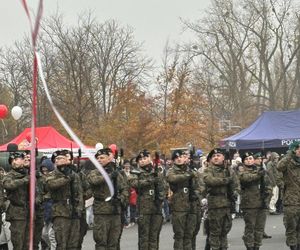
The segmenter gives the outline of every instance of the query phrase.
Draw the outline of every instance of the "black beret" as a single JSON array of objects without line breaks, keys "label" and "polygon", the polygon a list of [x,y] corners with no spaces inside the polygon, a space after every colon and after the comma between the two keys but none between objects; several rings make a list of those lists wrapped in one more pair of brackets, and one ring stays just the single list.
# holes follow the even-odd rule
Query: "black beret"
[{"label": "black beret", "polygon": [[219,148],[214,148],[216,149],[211,150],[207,156],[207,161],[209,162],[214,154],[220,154],[224,155],[225,158],[226,156],[226,155],[225,151]]},{"label": "black beret", "polygon": [[71,153],[70,152],[69,150],[58,150],[54,152],[51,157],[51,161],[54,163],[55,162],[55,158],[58,156],[63,155],[61,156],[66,156]]},{"label": "black beret", "polygon": [[251,152],[246,152],[242,155],[241,159],[242,157],[242,162],[244,162],[244,161],[247,157],[255,155]]},{"label": "black beret", "polygon": [[71,158],[72,161],[73,159],[73,152],[67,149],[63,149],[62,151],[61,149],[61,154],[64,155],[68,155],[69,154]]},{"label": "black beret", "polygon": [[101,155],[105,155],[109,156],[112,152],[113,151],[109,148],[104,148],[99,150],[98,150],[95,155],[95,159],[96,158]]},{"label": "black beret", "polygon": [[138,162],[141,158],[150,156],[150,152],[146,149],[143,150],[138,154],[136,158],[136,162]]},{"label": "black beret", "polygon": [[173,150],[171,158],[173,161],[177,158],[185,154],[186,153],[182,150],[179,149],[174,151]]},{"label": "black beret", "polygon": [[9,154],[8,163],[10,164],[10,166],[13,160],[19,158],[23,158],[24,160],[25,154],[22,152],[12,152]]}]

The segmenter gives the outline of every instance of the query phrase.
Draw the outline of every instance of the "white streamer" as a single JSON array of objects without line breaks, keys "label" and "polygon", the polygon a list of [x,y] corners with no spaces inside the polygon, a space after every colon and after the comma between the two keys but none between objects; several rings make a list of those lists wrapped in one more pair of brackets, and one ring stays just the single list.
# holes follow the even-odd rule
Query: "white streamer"
[{"label": "white streamer", "polygon": [[89,152],[85,146],[77,136],[72,130],[64,119],[60,114],[54,105],[47,86],[44,76],[41,62],[40,57],[37,51],[35,53],[36,55],[38,67],[38,71],[47,97],[52,108],[55,114],[67,132],[70,136],[84,152],[86,152],[87,156],[100,172],[104,178],[109,188],[111,196],[106,199],[106,201],[108,201],[113,197],[114,193],[114,188],[110,178],[107,173],[103,168],[98,162],[93,155]]}]

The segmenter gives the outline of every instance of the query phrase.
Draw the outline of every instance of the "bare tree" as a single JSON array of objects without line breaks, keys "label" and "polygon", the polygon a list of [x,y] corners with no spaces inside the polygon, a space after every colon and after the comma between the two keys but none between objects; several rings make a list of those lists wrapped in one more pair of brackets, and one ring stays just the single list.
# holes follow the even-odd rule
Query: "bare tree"
[{"label": "bare tree", "polygon": [[102,107],[101,111],[102,111],[104,115],[110,112],[116,101],[116,94],[118,89],[123,88],[128,84],[132,82],[137,82],[142,83],[146,73],[149,69],[150,65],[150,61],[143,56],[141,44],[134,41],[132,29],[128,27],[121,27],[114,19],[101,24],[95,24],[91,29],[92,42],[89,47],[89,51],[92,55],[91,59],[95,66],[96,86],[96,92]]},{"label": "bare tree", "polygon": [[[239,1],[233,0],[214,0],[212,6],[207,12],[204,18],[196,22],[184,21],[185,26],[196,33],[197,41],[192,45],[188,45],[193,52],[200,58],[205,58],[205,60],[199,60],[198,68],[205,72],[197,71],[197,78],[202,80],[205,84],[209,83],[213,85],[215,101],[219,107],[215,112],[219,112],[228,118],[233,120],[243,127],[262,111],[268,109],[289,109],[297,106],[297,95],[295,89],[297,84],[299,48],[299,21],[296,7],[291,0],[286,1],[248,0]],[[211,74],[204,74],[208,70]]]}]

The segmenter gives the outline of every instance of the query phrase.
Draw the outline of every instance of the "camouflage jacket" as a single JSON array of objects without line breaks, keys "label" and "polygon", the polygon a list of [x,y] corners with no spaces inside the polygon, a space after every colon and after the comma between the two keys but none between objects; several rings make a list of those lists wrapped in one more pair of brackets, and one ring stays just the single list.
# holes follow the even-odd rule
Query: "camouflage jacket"
[{"label": "camouflage jacket", "polygon": [[3,177],[3,187],[6,189],[7,197],[10,202],[6,215],[6,219],[9,221],[14,220],[27,220],[29,217],[29,178],[28,174],[23,174],[16,171],[13,168],[8,174]]},{"label": "camouflage jacket", "polygon": [[129,181],[129,185],[137,190],[138,199],[137,204],[139,211],[140,209],[140,214],[161,214],[162,202],[165,196],[165,189],[163,181],[162,176],[158,174],[158,176],[154,176],[153,172],[148,172],[142,168],[139,169],[139,174],[135,174],[131,176],[128,180]]},{"label": "camouflage jacket", "polygon": [[[120,214],[122,206],[124,207],[128,204],[129,194],[128,189],[123,177],[116,168],[115,163],[111,162],[106,166],[104,167],[107,172],[111,176],[112,172],[118,171],[115,183],[116,188],[115,193],[115,197],[108,201],[104,200],[110,196],[110,192],[107,184],[104,178],[101,174],[97,168],[89,172],[87,176],[87,179],[90,184],[93,193],[94,201],[93,210],[94,214],[105,214],[107,215]],[[114,183],[114,180],[111,181]]]},{"label": "camouflage jacket", "polygon": [[44,206],[43,208],[44,197],[46,193],[45,188],[45,180],[42,175],[38,172],[36,176],[36,186],[35,209],[35,213],[36,217],[43,218],[44,216]]},{"label": "camouflage jacket", "polygon": [[82,186],[83,198],[83,203],[82,212],[85,213],[85,201],[91,198],[93,195],[91,187],[87,179],[87,177],[85,173],[82,172],[84,171],[82,171],[78,172],[78,176],[79,175]]},{"label": "camouflage jacket", "polygon": [[235,174],[233,170],[225,168],[224,165],[220,166],[215,165],[211,164],[203,171],[203,180],[206,186],[207,197],[208,203],[208,209],[223,208],[231,208],[231,203],[233,199],[233,195],[236,195],[239,191],[239,184]]},{"label": "camouflage jacket", "polygon": [[[262,176],[258,173],[258,169],[255,165],[248,167],[244,165],[242,169],[240,170],[239,175],[241,187],[241,208],[262,208],[268,204],[263,204],[268,202],[269,198],[272,193],[272,186],[269,178],[267,174]],[[261,189],[264,188],[264,190]]]},{"label": "camouflage jacket", "polygon": [[272,186],[278,186],[279,188],[283,188],[283,177],[282,172],[279,172],[277,168],[277,164],[275,162],[271,161],[269,161],[267,165],[267,169],[269,176],[270,177]]},{"label": "camouflage jacket", "polygon": [[200,195],[197,192],[197,178],[194,177],[197,175],[191,175],[186,165],[178,166],[174,164],[173,167],[168,170],[167,177],[167,181],[173,194],[171,198],[170,203],[172,211],[183,212],[188,212],[195,213],[195,207],[198,205],[194,202],[198,199],[191,200],[191,191],[193,195]]},{"label": "camouflage jacket", "polygon": [[47,190],[49,190],[52,201],[53,199],[52,214],[52,218],[59,217],[76,218],[81,216],[83,205],[83,196],[82,187],[81,183],[80,178],[77,173],[71,172],[68,176],[56,169],[50,173],[46,178],[46,186]]},{"label": "camouflage jacket", "polygon": [[281,160],[280,160],[277,166],[278,171],[282,172],[283,176],[284,187],[283,192],[283,204],[286,206],[300,206],[300,163],[295,160],[295,157],[293,153],[289,153]]}]

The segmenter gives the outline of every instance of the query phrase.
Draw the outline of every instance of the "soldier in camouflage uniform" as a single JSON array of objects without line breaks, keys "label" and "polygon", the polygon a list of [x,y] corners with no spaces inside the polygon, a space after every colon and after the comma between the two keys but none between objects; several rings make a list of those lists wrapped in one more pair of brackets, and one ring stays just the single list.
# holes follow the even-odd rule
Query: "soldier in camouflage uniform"
[{"label": "soldier in camouflage uniform", "polygon": [[29,246],[28,247],[29,231],[29,208],[28,204],[29,198],[29,177],[27,173],[27,169],[24,168],[24,154],[19,152],[15,152],[9,154],[9,163],[12,168],[8,174],[3,177],[3,186],[6,190],[7,194],[7,197],[10,202],[8,209],[6,213],[6,220],[10,222],[11,224],[10,228],[11,232],[11,239],[14,250],[27,250]]},{"label": "soldier in camouflage uniform", "polygon": [[284,223],[286,230],[286,242],[291,250],[296,250],[300,249],[300,231],[299,233],[300,225],[300,142],[296,141],[290,145],[289,150],[287,154],[283,159],[278,162],[277,169],[283,173],[284,191],[283,195],[284,215]]},{"label": "soldier in camouflage uniform", "polygon": [[57,250],[73,249],[77,249],[77,246],[74,246],[74,242],[78,242],[75,237],[79,237],[79,232],[74,236],[71,229],[73,217],[79,218],[81,216],[83,203],[82,196],[82,188],[80,180],[77,174],[72,171],[69,164],[69,150],[59,150],[54,152],[51,159],[55,163],[56,169],[49,174],[46,179],[46,187],[49,191],[53,202],[52,209],[53,227],[57,244]]},{"label": "soldier in camouflage uniform", "polygon": [[173,193],[170,203],[170,206],[172,210],[172,220],[174,236],[174,250],[192,250],[192,241],[196,227],[197,216],[196,215],[196,207],[195,201],[200,197],[195,187],[196,178],[197,174],[196,171],[190,171],[186,163],[186,157],[182,150],[175,150],[172,154],[172,160],[174,161],[174,165],[169,170],[167,174],[167,180]]},{"label": "soldier in camouflage uniform", "polygon": [[155,175],[153,171],[153,167],[150,154],[147,150],[143,150],[138,155],[136,159],[139,169],[133,173],[137,173],[129,179],[130,186],[136,189],[138,196],[138,210],[139,214],[138,221],[138,234],[139,240],[138,242],[139,250],[154,250],[159,249],[159,237],[163,220],[162,213],[162,204],[164,197],[164,186],[163,181],[160,175]]},{"label": "soldier in camouflage uniform", "polygon": [[[263,168],[261,169],[267,170],[266,167],[266,166],[263,162],[263,157],[261,152],[258,152],[253,155],[254,160],[254,164],[258,170],[259,169]],[[270,199],[271,199],[271,195],[264,195],[264,199],[263,204],[267,213],[267,209],[269,209]],[[268,181],[268,185],[271,185],[272,188],[272,181],[270,177],[270,175],[268,171],[266,171],[265,174],[266,176],[262,179],[266,179]],[[267,234],[265,231],[265,226],[267,222],[267,220],[265,220],[264,231],[263,235],[263,239],[273,238],[272,237],[272,236]],[[270,189],[270,186],[267,187]]]},{"label": "soldier in camouflage uniform", "polygon": [[237,179],[233,171],[229,169],[225,165],[225,153],[219,149],[215,149],[210,152],[208,156],[209,162],[209,166],[204,170],[203,177],[207,192],[208,208],[209,230],[210,235],[209,236],[210,245],[212,250],[223,250],[228,249],[227,235],[231,229],[232,225],[231,208],[238,195],[239,189],[239,184]]},{"label": "soldier in camouflage uniform", "polygon": [[42,181],[44,188],[43,203],[42,205],[44,209],[44,226],[42,232],[42,250],[45,250],[46,245],[50,248],[46,250],[55,250],[56,246],[55,233],[53,229],[52,216],[52,207],[53,201],[52,201],[50,192],[44,187],[46,187],[46,183],[47,177],[53,170],[54,172],[54,165],[52,161],[47,158],[41,161],[40,171],[42,176]]},{"label": "soldier in camouflage uniform", "polygon": [[[76,190],[71,184],[71,195],[72,199],[71,200],[73,211],[72,210],[71,220],[70,239],[74,239],[70,242],[68,242],[68,249],[81,249],[82,242],[85,235],[87,231],[87,224],[85,218],[85,204],[84,195],[89,190],[89,185],[84,174],[79,174],[79,170],[77,166],[73,164],[73,153],[68,150],[64,150],[63,153],[67,158],[67,164],[71,171],[72,171],[72,175],[76,176],[79,181],[80,189]],[[91,196],[91,190],[90,192],[89,199]],[[79,197],[76,199],[72,198],[74,197]]]},{"label": "soldier in camouflage uniform", "polygon": [[265,171],[262,166],[257,166],[254,164],[255,160],[254,161],[253,153],[247,151],[242,157],[243,167],[240,169],[239,176],[241,187],[241,204],[240,206],[243,212],[243,216],[245,223],[245,229],[243,239],[247,250],[258,250],[262,244],[262,240],[266,221],[266,214],[268,206],[267,206],[269,198],[272,192],[272,188],[270,184],[270,181]]},{"label": "soldier in camouflage uniform", "polygon": [[93,208],[94,216],[93,236],[96,243],[94,248],[97,250],[118,250],[118,240],[120,237],[122,224],[121,223],[121,206],[126,206],[128,201],[129,193],[123,178],[117,169],[115,164],[112,160],[111,154],[112,152],[108,147],[97,151],[95,156],[98,161],[104,168],[109,175],[114,185],[115,193],[111,200],[107,201],[105,200],[110,196],[110,192],[104,178],[97,169],[93,170],[86,176],[93,192],[94,200]]},{"label": "soldier in camouflage uniform", "polygon": [[[44,191],[44,186],[41,174],[37,168],[36,170],[36,187],[35,208],[35,220],[34,231],[33,248],[35,249],[39,249],[39,245],[41,241],[42,235],[42,231],[44,224],[44,210],[42,205],[43,201]],[[27,170],[30,175],[30,163],[31,165],[30,151],[26,151],[25,153],[24,151],[24,168],[27,169]]]},{"label": "soldier in camouflage uniform", "polygon": [[191,211],[193,211],[196,215],[196,222],[195,229],[193,233],[192,244],[192,250],[196,250],[196,238],[201,226],[202,219],[202,215],[203,215],[201,207],[202,207],[201,201],[203,197],[202,195],[205,190],[205,185],[204,185],[202,173],[198,172],[198,170],[193,162],[193,156],[189,151],[185,151],[184,155],[186,159],[185,163],[190,169],[190,171],[194,171],[195,175],[196,175],[194,179],[193,177],[190,182],[190,186],[191,184],[193,189],[192,195],[196,195],[193,200],[190,194],[191,206]]}]

